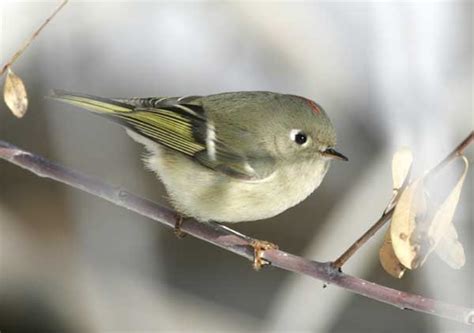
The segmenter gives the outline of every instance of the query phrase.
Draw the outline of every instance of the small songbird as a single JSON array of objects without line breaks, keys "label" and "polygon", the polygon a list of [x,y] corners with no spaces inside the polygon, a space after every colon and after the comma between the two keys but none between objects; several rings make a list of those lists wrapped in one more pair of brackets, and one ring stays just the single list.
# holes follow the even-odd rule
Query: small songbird
[{"label": "small songbird", "polygon": [[302,97],[270,92],[233,92],[204,96],[133,98],[106,98],[55,90],[52,97],[86,109],[120,124],[134,140],[144,145],[149,153],[145,159],[147,167],[158,175],[164,184],[175,209],[185,216],[193,217],[202,222],[213,221],[230,223],[263,219],[272,217],[299,203],[307,197],[319,186],[329,167],[331,159],[348,160],[345,156],[334,150],[336,143],[336,132],[325,111],[313,101]]}]

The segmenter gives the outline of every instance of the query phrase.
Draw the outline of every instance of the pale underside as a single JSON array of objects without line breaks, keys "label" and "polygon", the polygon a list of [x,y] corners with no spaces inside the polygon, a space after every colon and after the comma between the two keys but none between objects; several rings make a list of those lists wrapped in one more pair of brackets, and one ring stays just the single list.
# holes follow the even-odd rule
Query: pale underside
[{"label": "pale underside", "polygon": [[299,203],[307,197],[319,186],[329,167],[329,160],[319,158],[295,165],[282,165],[271,175],[264,179],[256,181],[248,181],[232,177],[205,167],[177,152],[172,151],[150,140],[127,129],[128,134],[136,141],[143,144],[149,153],[145,160],[148,168],[156,173],[164,184],[174,208],[183,215],[193,217],[200,221],[214,221],[231,223],[258,220],[272,217]]}]

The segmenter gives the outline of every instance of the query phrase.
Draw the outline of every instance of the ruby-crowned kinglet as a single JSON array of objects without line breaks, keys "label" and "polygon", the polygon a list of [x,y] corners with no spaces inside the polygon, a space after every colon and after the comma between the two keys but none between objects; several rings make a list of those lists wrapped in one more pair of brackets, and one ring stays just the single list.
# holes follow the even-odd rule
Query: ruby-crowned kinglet
[{"label": "ruby-crowned kinglet", "polygon": [[79,106],[121,124],[132,138],[145,146],[149,153],[146,159],[147,167],[157,173],[166,187],[174,207],[183,215],[193,217],[200,221],[237,222],[257,220],[272,217],[301,202],[319,186],[328,169],[331,159],[348,160],[345,156],[335,151],[336,137],[335,130],[324,110],[316,103],[308,99],[296,96],[269,92],[232,92],[206,96],[133,98],[127,99],[111,99],[61,91],[54,91],[53,98]]}]

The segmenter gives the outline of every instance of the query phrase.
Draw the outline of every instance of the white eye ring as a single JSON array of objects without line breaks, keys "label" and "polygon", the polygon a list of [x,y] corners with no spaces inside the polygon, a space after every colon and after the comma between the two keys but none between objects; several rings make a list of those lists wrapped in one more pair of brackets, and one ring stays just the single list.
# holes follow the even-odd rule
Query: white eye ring
[{"label": "white eye ring", "polygon": [[290,135],[289,135],[291,140],[301,146],[305,146],[308,144],[309,140],[309,136],[306,134],[300,129],[293,129],[290,131]]}]

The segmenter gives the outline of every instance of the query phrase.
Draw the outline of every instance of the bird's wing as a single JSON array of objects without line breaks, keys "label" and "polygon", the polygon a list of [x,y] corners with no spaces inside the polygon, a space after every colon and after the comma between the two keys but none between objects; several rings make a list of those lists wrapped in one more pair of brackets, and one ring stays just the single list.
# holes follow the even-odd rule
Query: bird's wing
[{"label": "bird's wing", "polygon": [[[246,156],[235,148],[235,142],[224,142],[219,139],[218,130],[212,120],[208,119],[206,112],[199,102],[198,96],[164,98],[160,97],[121,99],[111,99],[87,95],[55,90],[51,97],[80,107],[112,120],[133,131],[151,140],[189,157],[207,167],[239,179],[252,181],[265,179],[274,172],[274,160],[268,156]],[[237,140],[242,136],[235,129],[236,133],[233,137]],[[227,128],[227,132],[234,130]]]}]

